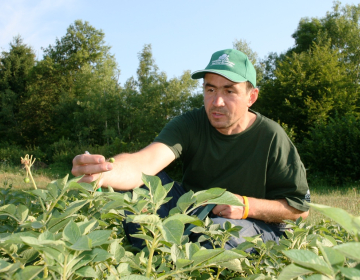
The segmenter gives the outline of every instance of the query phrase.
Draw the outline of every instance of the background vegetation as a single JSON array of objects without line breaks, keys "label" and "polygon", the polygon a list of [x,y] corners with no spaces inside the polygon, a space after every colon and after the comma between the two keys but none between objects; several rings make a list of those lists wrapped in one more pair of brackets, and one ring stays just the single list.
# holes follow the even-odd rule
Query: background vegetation
[{"label": "background vegetation", "polygon": [[[138,55],[139,63],[136,77],[130,77],[122,87],[118,82],[120,69],[104,40],[105,34],[88,23],[77,19],[67,30],[66,34],[52,45],[43,48],[44,58],[37,59],[31,47],[26,45],[20,36],[14,38],[8,51],[2,52],[0,58],[0,160],[2,167],[19,165],[20,156],[28,153],[36,156],[38,168],[46,168],[47,172],[61,177],[70,171],[72,157],[87,150],[108,156],[123,152],[132,152],[150,143],[166,123],[175,116],[202,105],[202,95],[198,82],[191,79],[189,71],[185,71],[181,77],[169,79],[164,72],[159,70],[152,56],[151,45],[145,45]],[[264,59],[260,59],[244,40],[236,40],[232,46],[247,53],[257,68],[260,96],[253,109],[281,124],[298,148],[309,174],[310,182],[317,176],[336,186],[360,181],[360,136],[359,103],[360,27],[359,23],[360,5],[343,6],[336,1],[332,9],[323,18],[303,18],[292,36],[295,40],[295,45],[283,54],[271,53]],[[175,163],[168,171],[179,180],[179,163]]]}]

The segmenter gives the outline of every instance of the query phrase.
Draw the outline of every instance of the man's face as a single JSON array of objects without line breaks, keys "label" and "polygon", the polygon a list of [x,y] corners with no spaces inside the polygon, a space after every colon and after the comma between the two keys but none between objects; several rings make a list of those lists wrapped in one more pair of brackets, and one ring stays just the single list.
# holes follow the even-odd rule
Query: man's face
[{"label": "man's face", "polygon": [[228,135],[238,133],[246,129],[249,123],[250,116],[248,110],[249,107],[256,101],[258,93],[258,89],[254,89],[247,91],[245,82],[239,83],[235,83],[219,75],[211,73],[206,73],[203,86],[204,88],[204,104],[207,115],[210,122],[220,133]]}]

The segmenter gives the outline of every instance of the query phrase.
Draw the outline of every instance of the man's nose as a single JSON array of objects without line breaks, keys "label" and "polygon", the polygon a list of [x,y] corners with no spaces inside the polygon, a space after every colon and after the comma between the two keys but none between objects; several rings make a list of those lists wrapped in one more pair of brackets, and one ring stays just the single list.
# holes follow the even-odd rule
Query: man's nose
[{"label": "man's nose", "polygon": [[216,94],[214,97],[213,101],[213,105],[217,107],[225,106],[223,105],[225,104],[224,101],[223,97],[219,94]]}]

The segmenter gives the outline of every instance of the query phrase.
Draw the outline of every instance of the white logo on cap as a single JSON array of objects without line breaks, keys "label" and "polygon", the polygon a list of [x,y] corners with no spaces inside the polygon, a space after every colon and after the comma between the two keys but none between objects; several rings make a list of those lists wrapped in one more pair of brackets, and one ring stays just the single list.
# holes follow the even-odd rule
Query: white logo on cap
[{"label": "white logo on cap", "polygon": [[222,54],[217,60],[213,60],[212,63],[212,65],[227,65],[231,67],[233,67],[235,63],[229,61],[229,55],[225,54]]}]

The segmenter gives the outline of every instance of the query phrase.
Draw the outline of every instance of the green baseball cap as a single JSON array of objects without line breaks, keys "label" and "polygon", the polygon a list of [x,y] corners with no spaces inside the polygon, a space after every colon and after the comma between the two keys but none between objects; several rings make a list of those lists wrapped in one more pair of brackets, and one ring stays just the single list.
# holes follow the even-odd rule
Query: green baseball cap
[{"label": "green baseball cap", "polygon": [[254,67],[246,55],[240,51],[233,49],[226,49],[224,50],[218,51],[213,54],[209,63],[205,69],[196,71],[192,73],[191,77],[194,79],[199,79],[204,78],[205,74],[209,72],[217,74],[222,76],[235,83],[249,81],[256,88],[256,71]]}]

